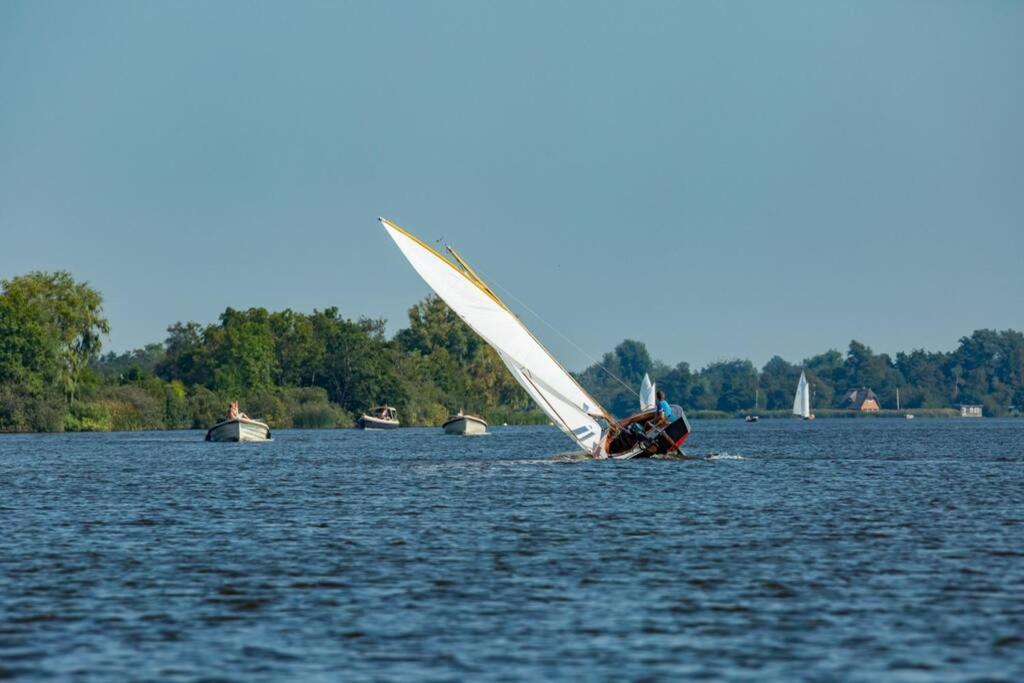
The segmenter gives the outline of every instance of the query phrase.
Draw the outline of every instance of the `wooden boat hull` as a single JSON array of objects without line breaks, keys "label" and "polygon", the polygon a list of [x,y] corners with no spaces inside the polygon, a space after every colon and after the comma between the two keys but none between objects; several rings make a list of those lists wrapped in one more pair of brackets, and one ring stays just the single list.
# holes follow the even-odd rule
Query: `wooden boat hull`
[{"label": "wooden boat hull", "polygon": [[481,418],[475,416],[465,415],[452,417],[441,426],[446,434],[461,435],[472,435],[485,434],[487,429],[487,423]]},{"label": "wooden boat hull", "polygon": [[217,424],[208,431],[205,440],[215,442],[246,442],[265,441],[271,438],[270,428],[266,424],[255,420],[237,419],[230,419]]},{"label": "wooden boat hull", "polygon": [[[672,411],[677,417],[668,425],[661,428],[651,428],[650,423],[656,416],[656,411],[645,411],[616,422],[613,430],[606,432],[591,456],[597,459],[631,459],[678,453],[691,432],[691,427],[681,407],[677,405],[671,405]],[[642,436],[633,430],[633,424],[642,426],[647,430]]]},{"label": "wooden boat hull", "polygon": [[400,424],[398,420],[387,420],[363,414],[357,421],[355,426],[359,429],[368,430],[389,430],[399,428]]}]

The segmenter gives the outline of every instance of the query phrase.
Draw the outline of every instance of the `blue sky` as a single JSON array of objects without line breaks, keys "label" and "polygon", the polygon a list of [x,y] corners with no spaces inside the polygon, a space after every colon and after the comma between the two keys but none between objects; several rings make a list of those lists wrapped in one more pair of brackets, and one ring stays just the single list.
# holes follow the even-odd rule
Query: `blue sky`
[{"label": "blue sky", "polygon": [[[383,214],[429,241],[449,242],[485,277],[512,293],[581,346],[598,355],[628,336],[646,341],[654,356],[672,363],[746,357],[760,365],[777,352],[793,362],[856,338],[881,351],[954,348],[959,337],[981,327],[1024,328],[1024,39],[1024,2],[761,3],[199,2],[8,2],[0,5],[0,277],[38,269],[66,269],[102,290],[113,331],[106,348],[121,350],[164,339],[166,325],[178,320],[214,321],[225,306],[310,309],[335,305],[347,316],[385,316],[393,332],[405,324],[407,309],[427,292],[374,219]],[[522,317],[569,367],[582,368],[588,360],[528,314]]]}]

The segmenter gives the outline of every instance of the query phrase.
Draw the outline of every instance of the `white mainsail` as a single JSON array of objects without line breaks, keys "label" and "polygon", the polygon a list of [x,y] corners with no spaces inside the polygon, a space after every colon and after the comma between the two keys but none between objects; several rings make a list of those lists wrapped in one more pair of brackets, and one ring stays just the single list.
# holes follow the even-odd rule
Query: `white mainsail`
[{"label": "white mainsail", "polygon": [[646,372],[641,384],[639,396],[640,400],[640,411],[643,412],[655,409],[656,398],[655,385],[651,381],[649,376]]},{"label": "white mainsail", "polygon": [[380,217],[381,223],[412,266],[441,299],[465,322],[495,349],[514,377],[552,421],[583,448],[591,452],[600,439],[602,429],[594,417],[610,419],[607,413],[572,377],[551,355],[494,293],[463,262],[461,269],[430,247],[390,221]]},{"label": "white mainsail", "polygon": [[793,414],[806,418],[810,418],[810,395],[809,386],[804,372],[802,370],[794,401],[793,410]]}]

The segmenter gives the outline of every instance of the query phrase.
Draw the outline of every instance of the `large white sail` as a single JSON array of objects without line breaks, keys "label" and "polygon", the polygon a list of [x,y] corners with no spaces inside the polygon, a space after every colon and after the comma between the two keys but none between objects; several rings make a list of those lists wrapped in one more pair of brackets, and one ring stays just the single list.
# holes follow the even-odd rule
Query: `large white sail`
[{"label": "large white sail", "polygon": [[804,372],[802,370],[794,401],[793,410],[793,414],[806,418],[810,418],[810,397],[809,386]]},{"label": "large white sail", "polygon": [[643,412],[655,409],[656,398],[655,386],[646,372],[641,384],[639,396],[640,398],[640,411]]},{"label": "large white sail", "polygon": [[381,223],[413,267],[433,290],[465,322],[495,349],[514,377],[552,421],[583,448],[589,451],[600,441],[601,428],[595,417],[608,417],[606,412],[551,355],[508,308],[471,270],[461,269],[427,245],[390,221],[380,218]]}]

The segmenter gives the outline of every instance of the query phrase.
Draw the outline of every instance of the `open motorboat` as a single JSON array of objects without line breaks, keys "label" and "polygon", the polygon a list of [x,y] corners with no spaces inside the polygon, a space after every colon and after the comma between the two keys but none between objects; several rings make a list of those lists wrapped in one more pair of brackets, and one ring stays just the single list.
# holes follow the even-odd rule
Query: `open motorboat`
[{"label": "open motorboat", "polygon": [[215,442],[242,442],[265,441],[271,439],[271,433],[269,427],[266,423],[250,418],[244,413],[239,411],[237,400],[229,405],[228,417],[210,428],[206,435],[205,440]]},{"label": "open motorboat", "polygon": [[442,428],[446,434],[463,435],[474,435],[485,434],[487,429],[487,422],[482,418],[478,416],[465,414],[461,410],[456,414],[451,416],[443,423]]},{"label": "open motorboat", "polygon": [[400,423],[397,418],[397,409],[386,405],[373,408],[369,414],[363,413],[356,423],[357,428],[367,430],[384,430],[395,429],[399,427]]},{"label": "open motorboat", "polygon": [[669,424],[654,408],[618,421],[594,399],[558,362],[505,304],[453,249],[448,248],[451,260],[391,221],[381,218],[380,222],[416,271],[442,300],[468,325],[495,350],[512,375],[550,420],[594,459],[625,459],[677,452],[692,430],[680,406],[671,407],[676,418]]}]

